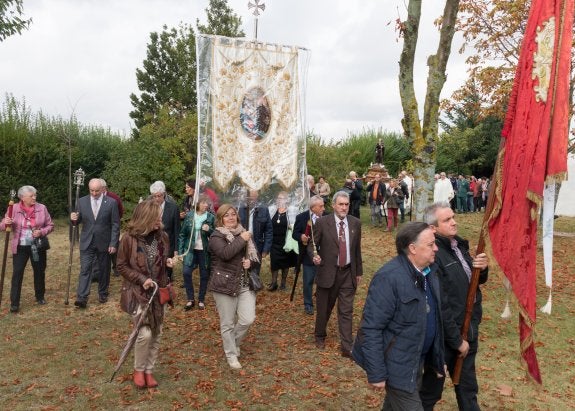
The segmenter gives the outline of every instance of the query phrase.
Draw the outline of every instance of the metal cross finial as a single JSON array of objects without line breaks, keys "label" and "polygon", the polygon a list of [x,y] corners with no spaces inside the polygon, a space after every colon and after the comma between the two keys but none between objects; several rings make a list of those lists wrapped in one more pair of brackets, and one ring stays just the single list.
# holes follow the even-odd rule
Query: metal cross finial
[{"label": "metal cross finial", "polygon": [[261,0],[252,0],[255,2],[248,2],[248,10],[253,8],[254,9],[252,13],[255,17],[254,22],[254,39],[257,40],[258,24],[258,17],[265,9],[265,5],[263,1],[260,3]]},{"label": "metal cross finial", "polygon": [[265,9],[265,4],[262,2],[260,5],[260,0],[254,0],[254,3],[251,2],[251,0],[248,4],[248,9],[254,8],[253,12],[252,12],[254,16],[258,17],[260,13],[260,9],[262,13]]}]

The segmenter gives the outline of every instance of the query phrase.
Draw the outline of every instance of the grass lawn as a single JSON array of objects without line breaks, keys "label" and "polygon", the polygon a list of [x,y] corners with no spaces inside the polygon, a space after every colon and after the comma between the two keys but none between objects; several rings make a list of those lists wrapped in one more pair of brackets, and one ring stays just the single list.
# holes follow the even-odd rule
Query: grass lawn
[{"label": "grass lawn", "polygon": [[[79,251],[74,249],[70,305],[64,305],[69,249],[66,221],[59,221],[50,239],[52,247],[48,257],[46,306],[35,305],[30,263],[26,270],[19,314],[9,314],[9,294],[12,265],[8,259],[0,317],[1,336],[0,351],[0,410],[53,410],[108,409],[155,410],[179,409],[320,410],[348,410],[381,409],[381,394],[369,389],[363,370],[340,356],[335,317],[330,320],[326,350],[318,352],[313,343],[313,317],[304,314],[301,287],[297,289],[295,303],[289,303],[289,292],[258,293],[257,318],[242,346],[241,361],[244,368],[238,372],[230,370],[224,358],[219,331],[219,322],[211,294],[207,298],[205,311],[185,311],[180,266],[174,272],[180,297],[178,304],[167,312],[160,355],[155,374],[161,386],[153,390],[136,390],[131,382],[133,360],[131,355],[112,383],[108,381],[131,328],[129,317],[118,308],[120,279],[112,276],[110,302],[99,305],[95,283],[87,310],[76,310],[73,305],[79,268]],[[558,218],[555,230],[572,235],[555,236],[553,311],[551,315],[538,314],[537,330],[537,351],[544,384],[539,387],[528,379],[519,361],[516,307],[510,320],[499,318],[505,303],[505,293],[497,269],[492,269],[489,281],[484,287],[484,319],[481,327],[477,371],[480,387],[479,402],[484,410],[566,410],[575,408],[575,326],[574,281],[575,219]],[[356,298],[354,328],[357,328],[369,282],[374,272],[394,255],[394,235],[368,225],[369,209],[363,208],[363,256],[365,274]],[[476,245],[478,230],[483,214],[457,215],[461,234]],[[546,303],[548,292],[544,286],[542,256],[538,255],[538,307]],[[456,406],[452,385],[448,382],[438,410],[454,410]],[[262,273],[264,283],[269,281],[269,262],[265,261]],[[290,286],[294,275],[290,273]]]}]

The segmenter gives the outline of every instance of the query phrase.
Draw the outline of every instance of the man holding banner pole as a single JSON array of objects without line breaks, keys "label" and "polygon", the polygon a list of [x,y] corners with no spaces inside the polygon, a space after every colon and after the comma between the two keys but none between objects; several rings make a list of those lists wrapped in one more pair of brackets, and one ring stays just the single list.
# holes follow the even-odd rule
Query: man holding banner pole
[{"label": "man holding banner pole", "polygon": [[[478,333],[482,315],[482,295],[478,285],[470,325],[466,338],[462,337],[461,330],[465,315],[468,290],[471,279],[471,271],[475,268],[480,268],[479,284],[485,283],[488,278],[488,258],[484,252],[473,257],[469,254],[469,242],[458,236],[457,224],[454,218],[455,215],[448,202],[437,202],[427,208],[424,213],[426,222],[435,229],[436,244],[439,248],[435,256],[441,288],[441,306],[443,321],[445,348],[445,362],[451,377],[454,376],[455,363],[458,357],[463,357],[463,365],[459,382],[455,387],[456,398],[460,410],[479,410],[477,395],[479,390],[475,370],[475,359],[478,349]],[[437,378],[434,370],[426,370],[423,375],[420,395],[424,410],[432,410],[437,401],[441,399],[444,382],[444,378]]]},{"label": "man holding banner pole", "polygon": [[313,296],[313,286],[316,274],[316,267],[311,258],[307,255],[306,248],[309,242],[314,243],[313,227],[318,219],[324,214],[325,206],[322,196],[317,195],[310,198],[309,205],[309,209],[297,215],[295,222],[292,237],[299,242],[299,257],[303,266],[303,289],[304,309],[306,314],[313,315],[314,311]]}]

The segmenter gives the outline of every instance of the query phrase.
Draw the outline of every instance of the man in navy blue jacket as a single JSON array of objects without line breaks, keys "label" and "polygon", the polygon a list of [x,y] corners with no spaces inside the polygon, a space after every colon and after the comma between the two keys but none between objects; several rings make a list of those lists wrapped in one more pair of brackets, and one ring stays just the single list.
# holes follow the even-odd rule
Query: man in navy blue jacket
[{"label": "man in navy blue jacket", "polygon": [[[252,233],[254,242],[257,250],[261,257],[264,258],[269,254],[271,248],[273,236],[273,229],[270,215],[267,207],[258,203],[258,190],[249,190],[247,201],[248,205],[247,207],[245,204],[239,208],[239,215],[241,224],[244,228]],[[257,266],[258,273],[260,271],[261,264]],[[249,206],[249,217],[248,214],[248,206]]]},{"label": "man in navy blue jacket", "polygon": [[421,222],[409,222],[402,227],[397,234],[396,241],[397,256],[382,267],[374,276],[370,284],[360,327],[352,351],[354,360],[366,371],[368,382],[377,389],[385,389],[384,410],[408,410],[419,411],[424,410],[418,393],[424,364],[428,364],[435,378],[444,378],[443,337],[440,303],[440,287],[434,262],[436,249],[434,231],[428,224]]},{"label": "man in navy blue jacket", "polygon": [[313,230],[315,223],[324,213],[325,207],[323,198],[317,195],[310,198],[309,205],[309,209],[297,215],[295,222],[292,236],[294,240],[297,240],[299,245],[299,253],[303,267],[303,287],[304,309],[307,315],[313,315],[314,311],[313,296],[313,288],[316,272],[316,267],[311,258],[307,255],[306,248],[308,243],[314,241]]}]

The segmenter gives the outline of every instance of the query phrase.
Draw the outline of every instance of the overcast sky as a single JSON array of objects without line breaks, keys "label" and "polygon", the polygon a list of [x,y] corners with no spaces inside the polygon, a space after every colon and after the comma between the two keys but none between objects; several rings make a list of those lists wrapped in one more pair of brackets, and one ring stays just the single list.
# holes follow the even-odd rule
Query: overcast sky
[{"label": "overcast sky", "polygon": [[[204,22],[208,0],[24,0],[25,15],[34,19],[31,28],[20,36],[10,37],[0,44],[0,91],[4,102],[4,93],[10,93],[20,101],[24,99],[32,110],[67,118],[73,113],[83,124],[98,124],[128,136],[133,123],[128,115],[132,108],[129,93],[138,92],[134,70],[142,67],[150,32],[162,30],[162,26],[175,27],[181,22],[195,24],[197,18]],[[307,87],[307,128],[327,139],[340,139],[352,132],[373,128],[400,132],[401,108],[398,87],[398,62],[402,44],[394,29],[394,21],[399,16],[405,19],[405,0],[366,0],[359,2],[344,0],[267,0],[265,12],[259,18],[258,40],[304,47],[311,50]],[[443,2],[425,2],[421,30],[424,34],[418,44],[416,82],[419,104],[422,110],[427,70],[426,59],[437,47],[438,34],[431,22],[442,13]],[[466,69],[462,57],[454,52],[448,64],[448,80],[441,97],[447,97],[464,82]],[[247,6],[248,0],[228,0],[228,4],[242,17],[244,33],[253,39],[253,17]]]}]

